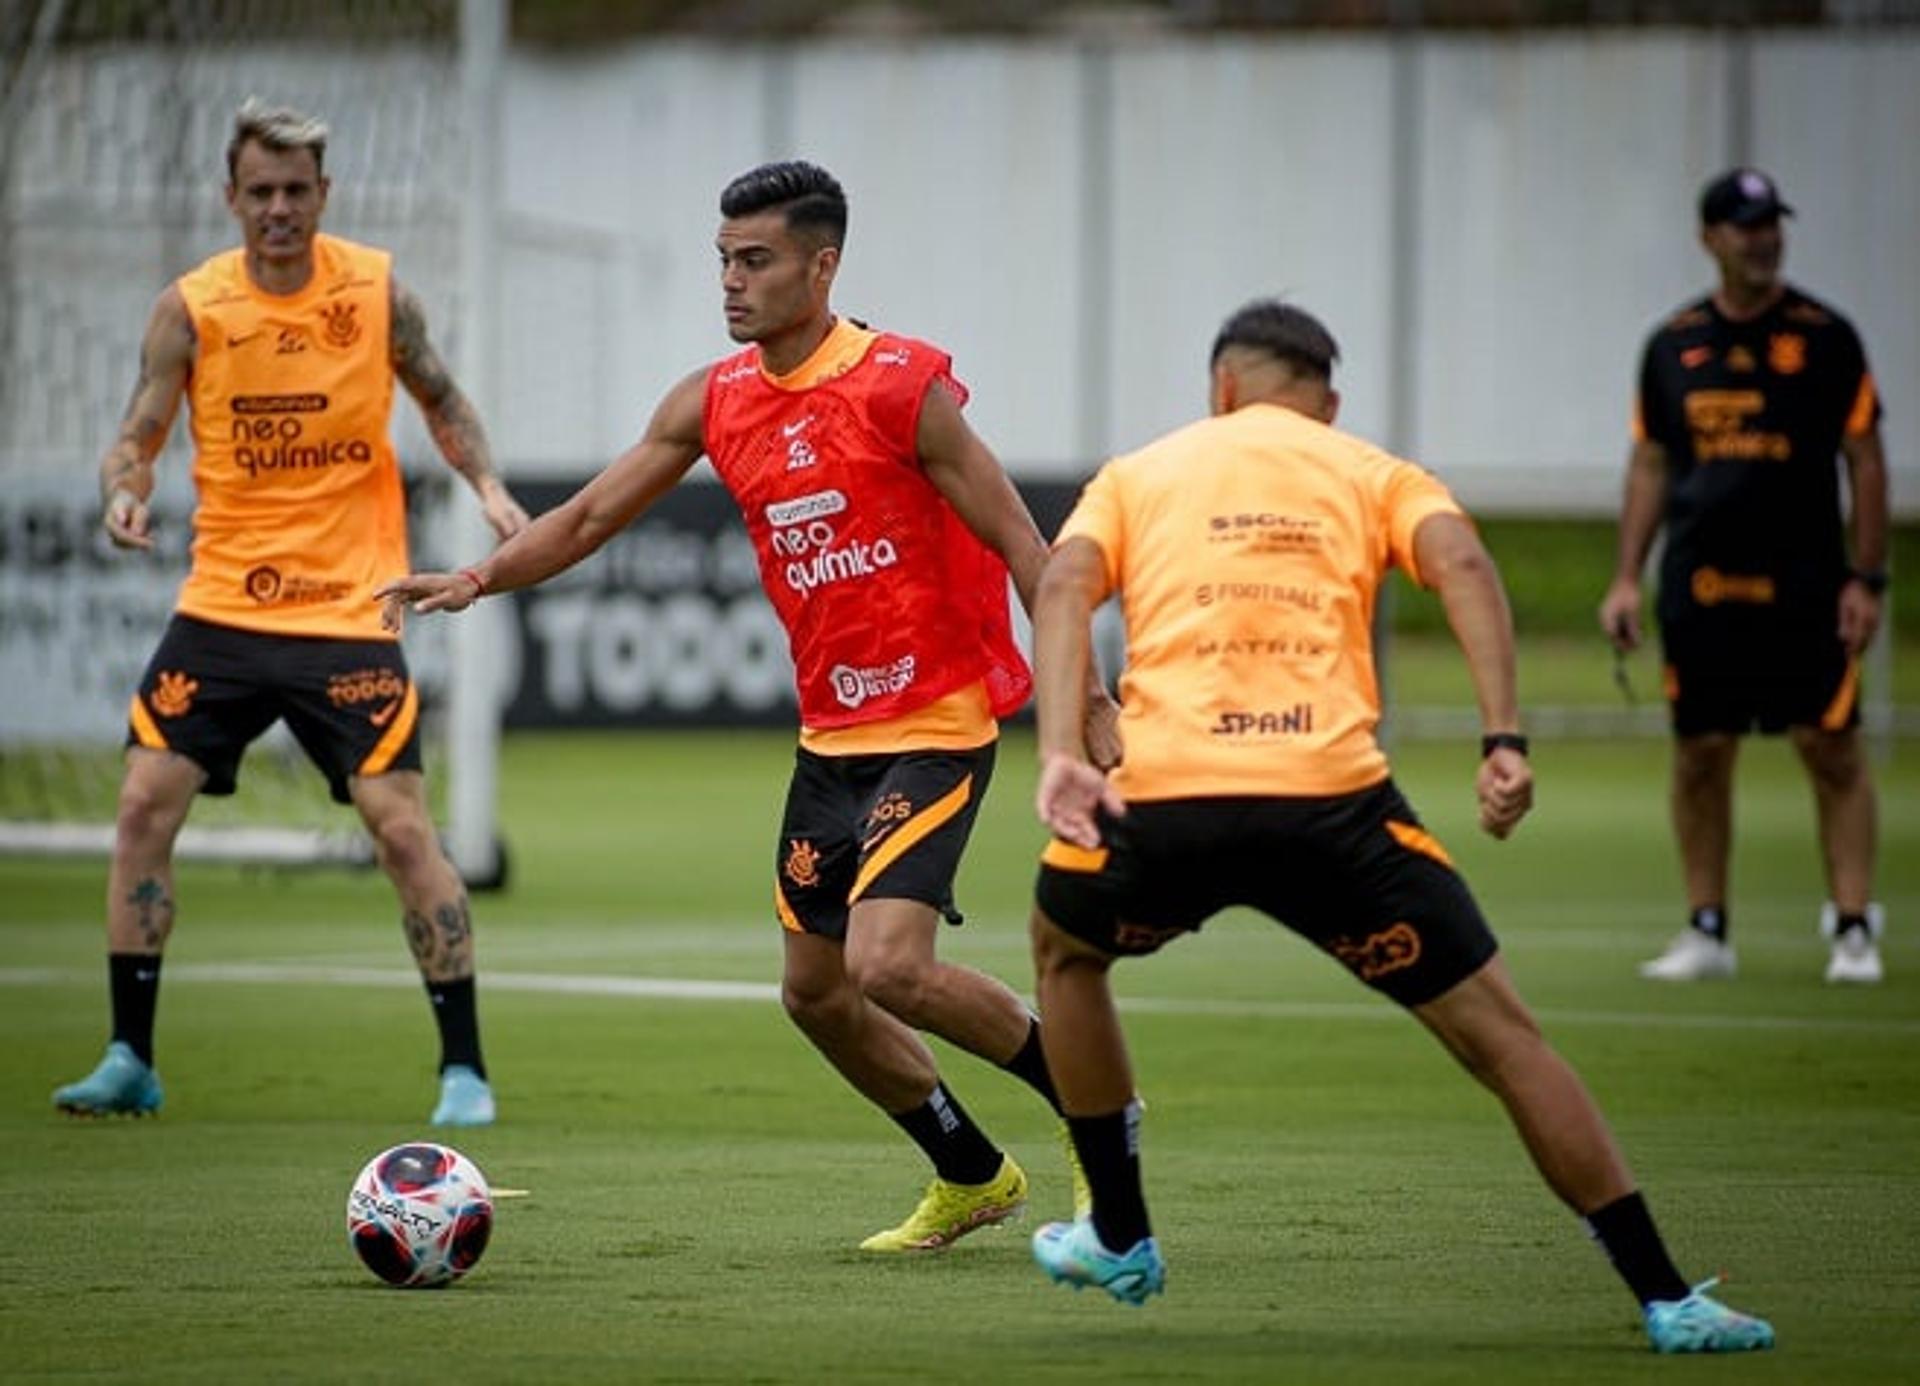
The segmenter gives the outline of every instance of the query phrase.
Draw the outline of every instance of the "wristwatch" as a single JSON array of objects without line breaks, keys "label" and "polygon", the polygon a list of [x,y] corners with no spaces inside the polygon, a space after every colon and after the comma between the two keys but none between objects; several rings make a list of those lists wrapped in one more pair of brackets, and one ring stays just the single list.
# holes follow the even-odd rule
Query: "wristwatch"
[{"label": "wristwatch", "polygon": [[1529,751],[1529,739],[1523,734],[1507,732],[1497,732],[1483,735],[1481,739],[1481,747],[1483,759],[1489,756],[1497,749],[1512,749],[1525,757]]},{"label": "wristwatch", "polygon": [[1889,584],[1889,574],[1883,569],[1864,570],[1855,568],[1849,571],[1850,580],[1858,582],[1876,597],[1884,594]]}]

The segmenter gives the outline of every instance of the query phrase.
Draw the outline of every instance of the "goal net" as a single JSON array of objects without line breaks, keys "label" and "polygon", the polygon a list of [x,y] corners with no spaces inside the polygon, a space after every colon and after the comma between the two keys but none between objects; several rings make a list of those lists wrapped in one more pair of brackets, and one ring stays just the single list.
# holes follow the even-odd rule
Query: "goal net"
[{"label": "goal net", "polygon": [[[458,363],[468,321],[462,300],[468,152],[463,145],[459,0],[171,0],[163,6],[96,0],[25,0],[0,10],[0,689],[0,851],[97,852],[109,849],[129,697],[167,618],[187,563],[192,498],[185,409],[158,463],[155,554],[117,552],[100,529],[96,463],[115,432],[137,372],[140,339],[154,297],[167,282],[238,238],[221,196],[233,112],[249,95],[301,109],[329,121],[327,230],[391,249],[399,276],[420,296],[442,351]],[[278,862],[371,861],[369,846],[280,727],[248,752],[236,797],[200,800],[180,844],[181,855]],[[408,481],[415,562],[433,564],[448,550],[452,511],[446,471],[403,392],[392,425]],[[409,660],[423,689],[427,772],[443,807],[449,746],[447,622],[416,622],[407,639]]]}]

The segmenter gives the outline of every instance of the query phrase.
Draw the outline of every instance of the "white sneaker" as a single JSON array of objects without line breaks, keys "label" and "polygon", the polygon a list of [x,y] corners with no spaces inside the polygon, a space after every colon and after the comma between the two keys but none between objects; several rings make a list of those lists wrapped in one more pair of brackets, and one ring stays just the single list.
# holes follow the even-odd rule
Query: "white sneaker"
[{"label": "white sneaker", "polygon": [[1667,981],[1690,981],[1734,977],[1736,973],[1736,955],[1732,945],[1690,927],[1680,933],[1661,956],[1640,965],[1638,974],[1647,979]]},{"label": "white sneaker", "polygon": [[1835,903],[1827,902],[1822,909],[1820,927],[1823,936],[1832,942],[1831,954],[1825,973],[1825,980],[1830,983],[1876,984],[1883,980],[1884,970],[1877,944],[1884,931],[1884,909],[1877,903],[1868,904],[1866,911],[1867,930],[1850,930],[1844,935],[1837,934],[1838,912]]}]

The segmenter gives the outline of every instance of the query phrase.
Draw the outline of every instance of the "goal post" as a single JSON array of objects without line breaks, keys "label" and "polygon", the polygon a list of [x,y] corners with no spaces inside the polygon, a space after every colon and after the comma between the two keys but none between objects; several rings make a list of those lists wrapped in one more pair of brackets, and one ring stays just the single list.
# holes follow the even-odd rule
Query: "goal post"
[{"label": "goal post", "polygon": [[[499,214],[496,200],[502,183],[503,66],[508,34],[507,0],[463,0],[458,42],[461,103],[466,133],[466,195],[462,202],[461,267],[464,312],[458,358],[461,377],[483,418],[501,396],[495,287],[499,282]],[[504,885],[507,864],[496,826],[498,740],[502,709],[494,674],[503,664],[498,603],[480,603],[451,625],[448,698],[449,782],[448,846],[456,866],[470,884]],[[454,552],[460,557],[481,552],[491,538],[480,514],[470,506],[455,509],[449,517]]]},{"label": "goal post", "polygon": [[[422,299],[435,335],[482,410],[497,399],[489,358],[491,272],[468,248],[493,236],[498,180],[476,179],[483,159],[498,157],[505,0],[171,0],[166,6],[27,0],[0,18],[0,672],[0,852],[109,851],[128,700],[167,619],[188,559],[191,455],[184,411],[158,461],[155,554],[115,552],[100,529],[96,465],[124,410],[150,305],[164,284],[237,239],[222,200],[223,153],[234,110],[250,95],[304,109],[329,122],[327,230],[392,250],[398,276]],[[482,884],[501,874],[494,800],[500,700],[486,621],[450,650],[459,621],[413,621],[405,645],[423,696],[423,751],[435,807],[462,873]],[[233,799],[202,798],[178,847],[182,856],[281,863],[371,862],[370,846],[282,728],[249,749]],[[476,502],[443,464],[417,412],[399,391],[391,425],[407,482],[415,566],[465,561],[488,541]]]}]

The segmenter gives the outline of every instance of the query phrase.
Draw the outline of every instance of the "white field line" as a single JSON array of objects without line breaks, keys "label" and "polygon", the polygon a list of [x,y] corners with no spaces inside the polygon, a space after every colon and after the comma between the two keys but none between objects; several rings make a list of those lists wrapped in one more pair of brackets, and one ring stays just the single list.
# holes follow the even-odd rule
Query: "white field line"
[{"label": "white field line", "polygon": [[[778,1003],[779,987],[769,983],[579,974],[534,973],[488,970],[481,975],[484,990],[659,1000]],[[1827,1032],[1920,1035],[1920,1019],[1705,1014],[1546,1008],[1536,1014],[1549,1026],[1594,1026],[1693,1030]],[[1134,1013],[1264,1019],[1309,1019],[1401,1022],[1398,1008],[1383,1000],[1360,1002],[1302,1002],[1122,996],[1119,1008]],[[420,985],[418,974],[410,969],[264,964],[186,964],[166,968],[166,981],[173,983],[285,984],[413,989]],[[0,987],[35,987],[98,983],[97,972],[63,968],[0,968]]]}]

